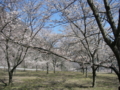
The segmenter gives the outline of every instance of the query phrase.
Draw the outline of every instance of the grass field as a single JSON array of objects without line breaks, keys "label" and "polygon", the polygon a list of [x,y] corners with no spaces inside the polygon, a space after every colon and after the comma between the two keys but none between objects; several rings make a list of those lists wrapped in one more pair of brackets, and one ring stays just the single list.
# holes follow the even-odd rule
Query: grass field
[{"label": "grass field", "polygon": [[[79,72],[56,72],[55,74],[52,72],[51,72],[48,74],[47,75],[45,71],[37,71],[39,72],[33,71],[16,71],[13,78],[13,84],[12,86],[8,86],[4,88],[0,82],[0,90],[117,90],[118,85],[118,81],[116,76],[115,74],[111,74],[99,73],[97,74],[96,83],[96,87],[94,88],[91,87],[92,83],[92,74],[89,73],[87,78],[84,77],[86,76]],[[7,72],[3,72],[1,69],[0,74],[0,78],[7,78]]]}]

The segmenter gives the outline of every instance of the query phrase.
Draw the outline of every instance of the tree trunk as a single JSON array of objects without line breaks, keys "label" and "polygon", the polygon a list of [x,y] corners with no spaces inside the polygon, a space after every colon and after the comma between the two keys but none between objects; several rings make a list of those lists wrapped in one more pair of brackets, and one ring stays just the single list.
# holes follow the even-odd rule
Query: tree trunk
[{"label": "tree trunk", "polygon": [[118,70],[115,70],[113,69],[116,74],[117,74],[119,82],[119,85],[118,90],[120,90],[120,55],[119,57],[120,53],[120,49],[119,51],[117,48],[111,46],[111,48],[115,55],[117,60],[118,66]]},{"label": "tree trunk", "polygon": [[83,76],[84,74],[84,67],[82,68],[83,72]]},{"label": "tree trunk", "polygon": [[49,71],[47,67],[47,74],[49,74]]},{"label": "tree trunk", "polygon": [[25,70],[26,66],[25,61],[24,62],[24,71],[26,71],[26,68]]},{"label": "tree trunk", "polygon": [[48,63],[46,63],[47,69],[47,74],[49,74],[49,67]]},{"label": "tree trunk", "polygon": [[93,87],[95,87],[96,83],[96,73],[95,66],[92,66],[93,79],[92,86]]},{"label": "tree trunk", "polygon": [[54,67],[54,74],[55,72],[55,65]]},{"label": "tree trunk", "polygon": [[61,62],[61,72],[63,67],[62,63]]},{"label": "tree trunk", "polygon": [[119,85],[118,90],[120,90],[120,72],[118,77],[119,81]]},{"label": "tree trunk", "polygon": [[86,79],[88,77],[87,70],[87,66],[86,69]]},{"label": "tree trunk", "polygon": [[8,85],[11,85],[12,83],[13,72],[11,71],[9,71],[9,81]]}]

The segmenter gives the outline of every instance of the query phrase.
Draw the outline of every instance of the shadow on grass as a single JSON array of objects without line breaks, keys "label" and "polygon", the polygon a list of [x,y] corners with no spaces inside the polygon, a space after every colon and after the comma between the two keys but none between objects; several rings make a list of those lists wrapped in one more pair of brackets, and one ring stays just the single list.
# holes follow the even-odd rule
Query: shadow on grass
[{"label": "shadow on grass", "polygon": [[0,84],[0,90],[3,90],[5,86],[2,84]]},{"label": "shadow on grass", "polygon": [[[117,77],[113,77],[111,76],[110,78],[110,75],[106,76],[99,76],[101,75],[97,76],[97,83],[99,83],[98,86],[104,86],[113,87],[113,86],[117,87],[119,84],[118,78]],[[111,73],[111,75],[112,75],[112,74]]]},{"label": "shadow on grass", "polygon": [[67,83],[69,84],[65,84],[64,87],[67,88],[71,89],[72,88],[92,88],[92,86],[88,85],[80,85],[75,83],[71,84]]}]

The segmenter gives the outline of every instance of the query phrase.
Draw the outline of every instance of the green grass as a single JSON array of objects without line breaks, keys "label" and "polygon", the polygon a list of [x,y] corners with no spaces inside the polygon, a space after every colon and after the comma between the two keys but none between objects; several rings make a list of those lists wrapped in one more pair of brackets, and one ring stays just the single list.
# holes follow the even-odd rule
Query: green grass
[{"label": "green grass", "polygon": [[[116,75],[114,74],[108,74],[102,73],[98,73],[96,79],[96,87],[94,88],[90,87],[92,86],[92,74],[89,73],[87,79],[82,73],[78,72],[56,72],[55,74],[52,72],[51,72],[47,75],[45,71],[37,71],[39,72],[33,71],[24,71],[26,72],[20,71],[16,71],[13,78],[13,84],[12,86],[8,86],[4,88],[3,86],[0,86],[0,90],[117,90],[118,85],[118,81]],[[0,71],[0,78],[6,77],[7,79],[7,72]]]}]

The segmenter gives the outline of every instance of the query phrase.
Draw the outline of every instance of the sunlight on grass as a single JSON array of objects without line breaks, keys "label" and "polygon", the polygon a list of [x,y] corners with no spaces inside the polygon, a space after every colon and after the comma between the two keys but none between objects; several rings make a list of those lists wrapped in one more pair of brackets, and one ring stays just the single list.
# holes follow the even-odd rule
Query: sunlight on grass
[{"label": "sunlight on grass", "polygon": [[[117,90],[118,85],[118,81],[116,75],[114,74],[105,74],[105,73],[103,74],[99,73],[97,74],[96,83],[97,83],[95,88],[90,87],[92,86],[92,74],[90,73],[88,74],[88,78],[84,77],[86,76],[79,72],[57,72],[54,74],[51,70],[50,74],[46,74],[46,72],[44,71],[37,71],[39,72],[31,71],[24,71],[26,72],[20,71],[16,71],[18,72],[15,72],[13,79],[14,83],[13,81],[13,86],[11,87],[9,86],[3,89],[4,90]],[[0,73],[1,75],[1,71]],[[6,73],[8,72],[4,72]],[[6,75],[8,74],[4,74]]]}]

